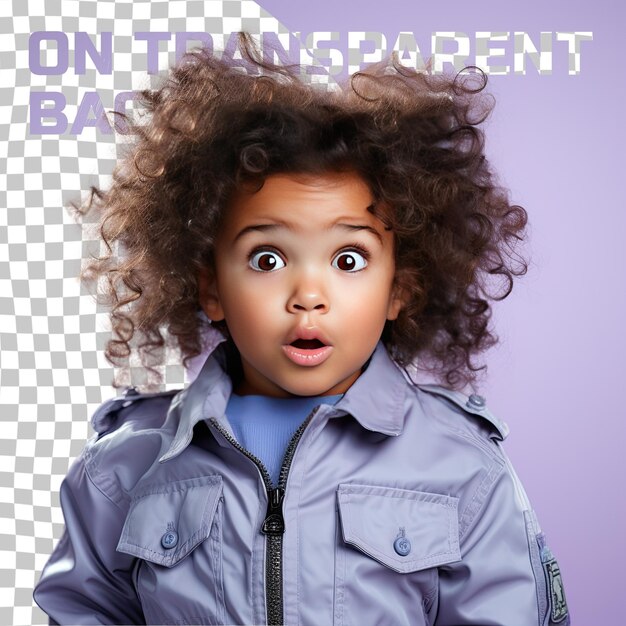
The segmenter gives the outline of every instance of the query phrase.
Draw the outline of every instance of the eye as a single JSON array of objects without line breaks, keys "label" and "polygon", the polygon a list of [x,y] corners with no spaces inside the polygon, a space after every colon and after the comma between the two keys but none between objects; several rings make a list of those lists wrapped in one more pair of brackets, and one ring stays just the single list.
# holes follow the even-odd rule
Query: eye
[{"label": "eye", "polygon": [[261,272],[270,272],[286,266],[279,254],[275,252],[267,250],[260,250],[255,252],[250,256],[249,263],[250,267],[255,270]]},{"label": "eye", "polygon": [[340,253],[333,259],[332,266],[340,270],[347,272],[356,272],[364,269],[367,265],[367,260],[364,254],[355,250],[350,250],[348,251],[344,251]]}]

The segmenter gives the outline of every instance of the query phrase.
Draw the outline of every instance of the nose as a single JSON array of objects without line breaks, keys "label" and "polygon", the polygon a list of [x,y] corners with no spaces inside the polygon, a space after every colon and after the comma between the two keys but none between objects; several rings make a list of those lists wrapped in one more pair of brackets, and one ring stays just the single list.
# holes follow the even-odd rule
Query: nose
[{"label": "nose", "polygon": [[325,313],[330,309],[330,304],[327,296],[321,284],[321,281],[317,280],[310,276],[306,277],[301,277],[296,280],[292,293],[287,302],[287,310],[292,313],[315,311],[321,313]]}]

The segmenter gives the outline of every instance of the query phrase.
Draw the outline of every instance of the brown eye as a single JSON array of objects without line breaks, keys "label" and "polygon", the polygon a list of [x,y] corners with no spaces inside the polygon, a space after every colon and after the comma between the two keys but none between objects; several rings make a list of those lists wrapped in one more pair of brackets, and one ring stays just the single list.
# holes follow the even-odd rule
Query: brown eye
[{"label": "brown eye", "polygon": [[353,250],[342,252],[337,255],[333,261],[332,265],[338,269],[347,272],[355,272],[364,269],[367,265],[367,261],[363,254]]},{"label": "brown eye", "polygon": [[281,257],[275,252],[265,250],[254,253],[250,258],[249,265],[254,270],[262,272],[270,272],[281,268],[285,266],[285,264]]}]

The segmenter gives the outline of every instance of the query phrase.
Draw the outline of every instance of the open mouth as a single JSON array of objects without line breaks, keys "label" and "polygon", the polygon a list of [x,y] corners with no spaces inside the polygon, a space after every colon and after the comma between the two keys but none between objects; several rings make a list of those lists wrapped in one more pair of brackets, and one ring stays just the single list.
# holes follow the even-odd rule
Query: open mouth
[{"label": "open mouth", "polygon": [[312,350],[322,348],[326,345],[318,339],[297,339],[289,344],[299,349],[308,350]]},{"label": "open mouth", "polygon": [[288,359],[300,366],[312,366],[319,365],[325,361],[330,356],[334,349],[333,346],[326,344],[318,338],[311,339],[297,338],[289,344],[283,345],[283,350]]}]

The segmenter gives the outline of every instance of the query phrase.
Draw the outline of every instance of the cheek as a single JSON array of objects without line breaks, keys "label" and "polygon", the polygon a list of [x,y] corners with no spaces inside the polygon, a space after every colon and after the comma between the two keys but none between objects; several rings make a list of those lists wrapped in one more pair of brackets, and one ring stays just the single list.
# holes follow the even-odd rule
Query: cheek
[{"label": "cheek", "polygon": [[385,268],[381,268],[381,270],[364,277],[364,281],[358,278],[352,279],[343,279],[334,289],[335,295],[347,305],[360,311],[362,309],[363,314],[370,314],[374,316],[385,314],[390,300],[393,275]]},{"label": "cheek", "polygon": [[350,330],[358,334],[362,328],[374,329],[383,327],[387,317],[390,295],[389,290],[384,283],[375,285],[363,286],[349,285],[344,288],[341,294],[341,307],[336,301],[335,308]]},{"label": "cheek", "polygon": [[220,296],[226,320],[232,335],[252,335],[260,330],[269,328],[278,315],[281,309],[281,302],[276,286],[272,286],[267,280],[263,282],[246,280],[241,277],[231,277],[231,288],[222,291]]}]

